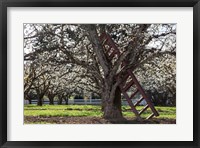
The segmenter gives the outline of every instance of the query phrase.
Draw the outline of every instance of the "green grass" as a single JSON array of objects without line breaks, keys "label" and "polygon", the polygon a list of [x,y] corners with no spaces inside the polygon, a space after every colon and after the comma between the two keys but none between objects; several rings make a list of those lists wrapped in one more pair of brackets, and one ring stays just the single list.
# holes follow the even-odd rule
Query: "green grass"
[{"label": "green grass", "polygon": [[25,110],[24,115],[27,116],[44,116],[48,117],[52,116],[57,117],[69,116],[73,117],[77,116],[81,117],[79,116],[101,116],[102,113],[99,111],[86,111],[82,110],[84,111],[70,110]]},{"label": "green grass", "polygon": [[72,109],[74,110],[78,109],[80,110],[91,109],[95,110],[95,109],[99,110],[100,108],[100,106],[90,105],[45,105],[41,106],[33,105],[25,105],[24,108],[26,110],[35,110],[33,109],[38,110],[68,110]]},{"label": "green grass", "polygon": [[[103,114],[100,106],[90,105],[45,105],[41,106],[31,105],[25,105],[24,108],[24,115],[27,116],[53,117],[65,117],[63,116],[75,117],[90,116],[97,117],[101,117]],[[176,119],[176,108],[174,107],[156,107],[156,108],[159,113],[161,115],[156,118],[159,118]],[[122,106],[123,116],[126,117],[135,117],[134,113],[131,111],[129,106]],[[146,117],[150,115],[151,113],[150,109],[149,109],[143,113],[142,116],[142,117]],[[144,106],[141,106],[137,107],[137,110],[141,110],[143,107]]]}]

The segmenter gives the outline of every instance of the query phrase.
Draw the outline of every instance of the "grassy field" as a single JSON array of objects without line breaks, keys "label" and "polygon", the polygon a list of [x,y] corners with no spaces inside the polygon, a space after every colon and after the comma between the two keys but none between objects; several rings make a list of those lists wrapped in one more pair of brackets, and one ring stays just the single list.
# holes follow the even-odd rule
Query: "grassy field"
[{"label": "grassy field", "polygon": [[[31,117],[35,119],[34,120],[32,121],[25,121],[25,123],[48,123],[48,121],[44,121],[36,120],[36,119],[43,118],[51,118],[53,119],[57,117],[63,118],[61,117],[71,117],[69,118],[76,117],[92,117],[101,118],[103,114],[100,106],[88,105],[45,105],[41,106],[31,105],[25,105],[24,110],[24,114],[25,118]],[[175,120],[176,118],[176,108],[174,107],[156,107],[157,111],[159,112],[160,116],[156,117],[156,119]],[[123,116],[127,118],[134,118],[135,116],[133,112],[131,110],[129,106],[122,106]],[[147,109],[142,115],[144,118],[150,115],[151,113],[150,109]],[[141,110],[143,107],[144,106],[141,106],[137,107],[137,110]]]}]

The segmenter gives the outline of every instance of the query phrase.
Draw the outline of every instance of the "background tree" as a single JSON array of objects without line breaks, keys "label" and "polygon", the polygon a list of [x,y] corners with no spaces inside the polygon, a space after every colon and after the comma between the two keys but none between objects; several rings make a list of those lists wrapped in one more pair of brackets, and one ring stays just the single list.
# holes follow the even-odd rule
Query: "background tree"
[{"label": "background tree", "polygon": [[176,61],[175,56],[170,55],[166,54],[167,55],[164,55],[149,61],[145,64],[138,68],[134,72],[145,90],[147,90],[149,95],[152,99],[152,100],[155,105],[164,106],[168,105],[171,106],[175,106],[176,104]]}]

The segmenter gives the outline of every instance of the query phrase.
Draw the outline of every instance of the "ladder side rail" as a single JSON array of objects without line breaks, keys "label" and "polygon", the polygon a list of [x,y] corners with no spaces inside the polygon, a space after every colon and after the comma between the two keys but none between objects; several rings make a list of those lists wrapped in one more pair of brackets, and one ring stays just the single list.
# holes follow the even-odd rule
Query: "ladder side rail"
[{"label": "ladder side rail", "polygon": [[117,47],[115,42],[114,42],[109,34],[105,34],[107,35],[107,38],[111,44],[111,45],[115,50],[118,56],[120,55],[120,51],[118,47]]},{"label": "ladder side rail", "polygon": [[128,103],[132,110],[135,114],[138,119],[142,119],[141,118],[138,112],[134,106],[132,102],[129,98],[126,92],[122,92]]},{"label": "ladder side rail", "polygon": [[128,71],[130,75],[131,75],[135,82],[135,84],[138,88],[140,92],[144,98],[151,109],[152,111],[155,115],[155,116],[159,116],[159,115],[154,106],[150,99],[148,97],[143,89],[134,75],[130,69],[129,71]]}]

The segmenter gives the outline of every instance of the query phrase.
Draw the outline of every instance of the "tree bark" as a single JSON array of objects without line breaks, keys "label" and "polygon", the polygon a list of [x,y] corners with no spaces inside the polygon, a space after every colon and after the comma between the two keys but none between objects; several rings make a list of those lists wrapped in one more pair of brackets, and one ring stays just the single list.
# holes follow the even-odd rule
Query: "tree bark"
[{"label": "tree bark", "polygon": [[49,98],[49,105],[54,105],[54,96],[50,97]]},{"label": "tree bark", "polygon": [[121,119],[123,118],[122,114],[121,103],[121,93],[118,87],[117,88],[115,92],[114,98],[113,100],[111,95],[110,97],[110,92],[108,90],[102,93],[104,94],[101,96],[105,97],[103,98],[104,102],[103,100],[104,103],[102,104],[103,106],[102,108],[104,113],[103,116],[106,119]]},{"label": "tree bark", "polygon": [[29,100],[28,98],[29,104],[32,104],[32,100],[30,98]]},{"label": "tree bark", "polygon": [[68,98],[66,98],[65,101],[65,105],[68,105]]},{"label": "tree bark", "polygon": [[38,93],[37,96],[38,101],[37,104],[38,106],[42,106],[43,105],[43,101],[44,93]]},{"label": "tree bark", "polygon": [[42,101],[43,97],[38,97],[38,101],[37,104],[38,106],[42,106],[43,104],[43,99]]},{"label": "tree bark", "polygon": [[62,105],[62,102],[63,100],[61,96],[58,96],[58,105]]},{"label": "tree bark", "polygon": [[122,115],[122,110],[121,105],[122,107],[121,98],[121,91],[119,87],[117,87],[115,94],[114,104],[115,104],[121,113]]}]

